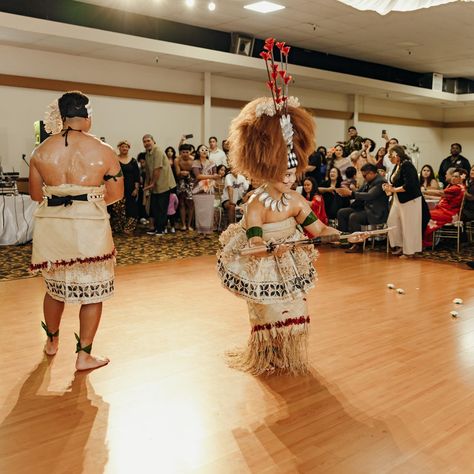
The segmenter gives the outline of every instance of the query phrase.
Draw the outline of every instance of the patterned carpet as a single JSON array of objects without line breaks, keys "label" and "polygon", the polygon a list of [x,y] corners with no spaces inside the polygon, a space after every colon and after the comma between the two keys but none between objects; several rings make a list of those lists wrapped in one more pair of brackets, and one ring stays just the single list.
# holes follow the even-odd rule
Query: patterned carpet
[{"label": "patterned carpet", "polygon": [[[139,229],[136,236],[115,236],[114,240],[118,251],[117,264],[124,265],[155,262],[190,257],[206,255],[215,255],[218,248],[218,234],[216,233],[207,238],[201,236],[195,232],[179,232],[158,237],[146,235],[143,229]],[[28,267],[31,253],[31,243],[20,246],[0,246],[0,281],[31,277],[28,271]],[[425,251],[418,257],[427,259],[463,263],[474,259],[474,243],[464,243],[459,254],[457,254],[453,244],[443,242],[433,251]],[[376,246],[375,251],[385,252],[385,245],[382,241]],[[334,251],[342,251],[338,249]]]},{"label": "patterned carpet", "polygon": [[[124,265],[155,262],[190,257],[206,255],[215,255],[218,247],[218,234],[216,233],[207,238],[194,232],[178,232],[174,234],[168,234],[161,236],[150,236],[140,229],[135,236],[114,235],[115,244],[118,252],[117,259],[117,265]],[[0,281],[32,277],[28,270],[31,253],[31,243],[20,246],[0,246]]]}]

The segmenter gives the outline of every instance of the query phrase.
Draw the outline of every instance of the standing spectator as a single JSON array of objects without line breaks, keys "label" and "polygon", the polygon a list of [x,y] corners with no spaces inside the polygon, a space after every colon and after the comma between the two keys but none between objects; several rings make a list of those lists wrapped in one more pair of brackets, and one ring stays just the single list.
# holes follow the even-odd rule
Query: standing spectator
[{"label": "standing spectator", "polygon": [[119,152],[118,157],[123,175],[124,179],[124,196],[121,200],[117,201],[110,206],[110,222],[113,231],[117,233],[123,232],[128,235],[132,235],[135,230],[138,218],[138,197],[140,185],[140,172],[137,161],[132,157],[129,156],[130,145],[127,140],[121,140],[117,146]]},{"label": "standing spectator", "polygon": [[[226,156],[226,161],[227,165],[230,165],[228,160],[229,150],[230,152],[229,144],[227,139],[223,140],[222,141],[222,149]],[[227,169],[227,166],[226,167]]]},{"label": "standing spectator", "polygon": [[384,147],[380,147],[377,151],[374,159],[375,161],[375,165],[376,165],[378,169],[381,169],[382,167],[386,167],[384,165],[384,159],[386,152],[386,148]]},{"label": "standing spectator", "polygon": [[428,163],[422,167],[420,174],[420,185],[422,192],[427,191],[425,190],[432,189],[439,190],[439,184],[435,176],[433,168]]},{"label": "standing spectator", "polygon": [[423,244],[427,247],[432,246],[432,235],[434,231],[453,220],[453,217],[459,214],[465,192],[465,188],[461,184],[461,168],[449,168],[446,173],[446,179],[449,184],[442,190],[426,190],[425,195],[433,195],[441,197],[439,203],[430,212],[430,220],[425,230]]},{"label": "standing spectator", "polygon": [[209,143],[209,160],[213,161],[216,166],[225,165],[227,169],[228,166],[226,153],[217,146],[218,142],[216,136],[211,136],[208,141]]},{"label": "standing spectator", "polygon": [[[171,192],[169,200],[169,203],[167,213],[167,218],[169,223],[170,229],[170,233],[174,234],[176,232],[175,229],[176,215],[179,205],[179,201],[177,196],[175,192]],[[168,230],[166,226],[163,233],[168,233]]]},{"label": "standing spectator", "polygon": [[137,156],[137,162],[139,167],[140,177],[140,184],[138,196],[138,213],[139,219],[141,224],[149,224],[148,218],[149,216],[146,207],[146,198],[145,193],[143,189],[145,185],[146,181],[146,152],[140,152]]},{"label": "standing spectator", "polygon": [[394,168],[394,166],[390,157],[390,151],[393,147],[398,145],[399,143],[398,139],[396,138],[389,138],[387,134],[385,132],[384,137],[386,140],[386,153],[383,160],[383,165],[385,166],[387,174],[389,177],[391,175]]},{"label": "standing spectator", "polygon": [[349,156],[353,151],[357,151],[362,149],[362,144],[364,140],[360,135],[359,137],[357,130],[355,126],[350,126],[348,129],[348,134],[349,140],[342,142],[340,141],[337,143],[343,145],[343,152],[345,157]]},{"label": "standing spectator", "polygon": [[467,184],[467,189],[465,193],[465,197],[462,215],[460,219],[466,222],[470,221],[474,221],[474,164],[470,170],[469,180]]},{"label": "standing spectator", "polygon": [[151,190],[150,213],[153,218],[154,229],[148,232],[149,235],[163,236],[167,220],[167,213],[171,189],[177,186],[168,159],[161,149],[157,145],[152,135],[146,134],[143,138],[143,143],[147,152],[146,159],[147,183],[143,190]]},{"label": "standing spectator", "polygon": [[249,183],[244,176],[237,174],[233,169],[225,178],[224,188],[222,196],[222,206],[227,211],[229,224],[236,222],[236,206],[241,203],[243,197],[249,187]]},{"label": "standing spectator", "polygon": [[194,210],[193,195],[192,191],[194,186],[194,176],[192,172],[193,162],[193,158],[191,154],[191,145],[184,143],[179,146],[179,155],[175,161],[175,171],[177,178],[177,194],[179,201],[179,209],[181,224],[181,230],[193,230],[192,225],[194,214]]},{"label": "standing spectator", "polygon": [[461,155],[462,148],[461,144],[457,143],[453,143],[450,150],[451,154],[442,161],[439,168],[438,174],[438,178],[445,188],[449,184],[450,184],[446,178],[446,173],[449,168],[461,168],[467,170],[471,167],[468,159]]},{"label": "standing spectator", "polygon": [[310,203],[311,208],[318,219],[326,225],[328,224],[328,219],[325,210],[324,200],[322,196],[319,192],[317,184],[315,180],[311,177],[306,177],[303,182],[303,186],[302,193],[303,197]]},{"label": "standing spectator", "polygon": [[393,254],[398,255],[402,254],[406,257],[413,256],[417,252],[421,252],[422,248],[422,219],[423,205],[424,201],[422,197],[418,176],[416,169],[410,160],[403,147],[396,145],[390,149],[390,158],[395,168],[389,178],[390,183],[383,184],[384,191],[393,195],[392,206],[389,215],[387,223],[389,227],[394,226],[395,228],[389,231],[388,235],[391,246],[395,248]]},{"label": "standing spectator", "polygon": [[196,151],[196,158],[193,162],[192,171],[195,179],[193,191],[193,198],[194,202],[196,230],[200,233],[205,234],[209,234],[213,232],[214,209],[214,193],[215,183],[220,177],[217,173],[217,169],[215,163],[208,158],[208,148],[204,145],[199,145]]},{"label": "standing spectator", "polygon": [[325,147],[320,147],[310,155],[308,160],[308,164],[305,170],[305,176],[311,178],[319,185],[323,181],[324,177],[322,173],[322,166],[326,161],[326,155],[327,151]]},{"label": "standing spectator", "polygon": [[[377,173],[377,167],[373,164],[367,163],[362,167],[361,171],[365,181],[361,188],[357,192],[343,187],[337,189],[336,192],[342,197],[354,199],[349,207],[340,209],[337,214],[338,225],[338,229],[344,232],[353,232],[360,231],[362,225],[372,225],[383,224],[387,221],[388,211],[388,197],[382,188],[383,184],[386,183],[385,179]],[[349,253],[362,252],[362,247],[358,244],[354,244],[351,248],[346,251]]]},{"label": "standing spectator", "polygon": [[[177,158],[175,149],[171,146],[168,146],[165,150],[164,152],[168,159],[172,170],[173,176],[175,179],[175,181],[177,181],[177,177],[175,173],[175,168],[174,163],[176,159]],[[175,189],[174,192],[176,191]]]}]

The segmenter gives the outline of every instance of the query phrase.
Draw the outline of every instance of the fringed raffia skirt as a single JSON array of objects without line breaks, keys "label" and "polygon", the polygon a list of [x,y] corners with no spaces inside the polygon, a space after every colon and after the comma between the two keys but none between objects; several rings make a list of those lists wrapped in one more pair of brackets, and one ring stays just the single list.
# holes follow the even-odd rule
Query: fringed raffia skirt
[{"label": "fringed raffia skirt", "polygon": [[[314,285],[316,274],[313,264],[317,254],[312,247],[298,247],[280,257],[271,256],[262,258],[252,257],[240,257],[239,251],[247,245],[245,230],[240,224],[235,224],[221,235],[222,249],[218,256],[218,271],[224,288],[247,300],[251,332],[246,348],[228,352],[228,362],[231,367],[248,372],[255,375],[277,373],[304,374],[308,372],[307,353],[307,341],[310,321],[306,300],[306,294]],[[303,239],[304,235],[296,229],[296,222],[291,218],[284,221],[263,226],[263,236],[265,240],[283,241]]]}]

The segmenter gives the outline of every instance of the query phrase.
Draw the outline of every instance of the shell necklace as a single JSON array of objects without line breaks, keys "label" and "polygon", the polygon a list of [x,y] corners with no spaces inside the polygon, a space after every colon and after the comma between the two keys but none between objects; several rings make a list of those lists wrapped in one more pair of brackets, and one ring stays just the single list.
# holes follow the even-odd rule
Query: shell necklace
[{"label": "shell necklace", "polygon": [[291,197],[289,194],[283,193],[280,199],[276,199],[272,198],[266,190],[266,184],[256,189],[251,199],[252,200],[258,197],[258,200],[263,204],[265,208],[268,208],[274,211],[282,212],[288,210]]}]

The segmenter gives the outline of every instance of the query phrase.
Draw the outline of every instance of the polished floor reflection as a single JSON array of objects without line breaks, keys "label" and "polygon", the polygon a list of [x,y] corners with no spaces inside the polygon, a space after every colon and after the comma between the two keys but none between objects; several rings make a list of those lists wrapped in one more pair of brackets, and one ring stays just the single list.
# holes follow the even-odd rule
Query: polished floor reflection
[{"label": "polished floor reflection", "polygon": [[[474,473],[474,273],[459,265],[417,260],[403,261],[380,254],[350,255],[324,247],[317,265],[320,279],[309,298],[312,317],[309,354],[313,372],[305,377],[255,377],[226,368],[223,352],[246,341],[248,330],[245,303],[222,289],[215,274],[215,258],[205,257],[118,268],[117,295],[105,304],[103,319],[94,350],[113,359],[108,367],[89,373],[74,373],[74,330],[78,328],[77,307],[67,307],[63,320],[59,353],[53,359],[42,355],[44,334],[40,327],[43,284],[39,278],[0,283],[2,314],[0,373],[0,470],[1,474],[36,473],[108,474],[151,473],[397,473]],[[406,290],[403,296],[387,288],[389,282]],[[453,299],[462,297],[464,304],[454,308]],[[448,314],[455,308],[460,313],[456,320]]]}]

